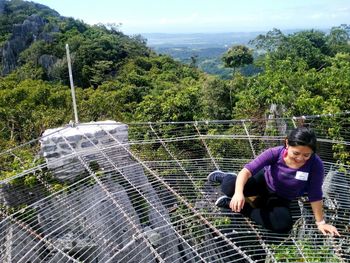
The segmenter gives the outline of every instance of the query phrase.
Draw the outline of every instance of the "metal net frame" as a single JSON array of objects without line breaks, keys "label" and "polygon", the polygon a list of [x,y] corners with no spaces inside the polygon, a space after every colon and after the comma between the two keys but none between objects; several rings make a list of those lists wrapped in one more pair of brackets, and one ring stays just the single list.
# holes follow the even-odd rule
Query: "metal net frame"
[{"label": "metal net frame", "polygon": [[[68,138],[62,137],[67,149],[67,161],[61,166],[51,170],[40,152],[40,138],[1,153],[0,202],[0,262],[188,262],[350,262],[350,214],[349,135],[350,117],[349,113],[342,114],[279,118],[220,121],[153,123],[128,123],[128,142],[120,142],[106,130],[100,129],[111,139],[109,144],[101,146],[80,129],[84,124],[79,124],[74,127],[93,147],[77,153]],[[287,234],[274,233],[259,226],[249,219],[237,213],[216,207],[214,203],[221,193],[218,185],[207,181],[207,174],[218,169],[229,172],[238,172],[244,164],[256,156],[266,148],[283,144],[286,135],[291,129],[301,125],[311,127],[318,136],[318,152],[325,164],[326,176],[323,187],[326,220],[338,228],[341,237],[324,236],[316,228],[310,206],[304,196],[292,204],[296,221],[291,232]],[[73,170],[77,164],[83,167],[83,172],[64,180],[56,179],[57,172]],[[62,133],[68,128],[64,127],[56,132]]]}]

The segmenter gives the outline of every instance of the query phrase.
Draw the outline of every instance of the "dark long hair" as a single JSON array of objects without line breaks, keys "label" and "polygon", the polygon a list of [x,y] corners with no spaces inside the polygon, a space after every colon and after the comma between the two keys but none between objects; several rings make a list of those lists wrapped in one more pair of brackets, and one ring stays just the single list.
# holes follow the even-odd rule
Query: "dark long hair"
[{"label": "dark long hair", "polygon": [[306,127],[298,127],[290,132],[290,133],[287,137],[289,146],[307,146],[311,148],[313,152],[316,152],[317,148],[316,143],[317,145],[317,139],[315,133],[310,129]]}]

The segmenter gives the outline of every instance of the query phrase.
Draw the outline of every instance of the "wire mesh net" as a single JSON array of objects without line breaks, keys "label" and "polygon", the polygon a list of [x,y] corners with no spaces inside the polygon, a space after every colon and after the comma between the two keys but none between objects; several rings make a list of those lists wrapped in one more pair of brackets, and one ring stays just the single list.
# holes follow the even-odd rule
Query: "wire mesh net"
[{"label": "wire mesh net", "polygon": [[[350,217],[349,172],[349,113],[334,115],[299,117],[301,118],[167,123],[132,123],[127,125],[127,139],[112,135],[107,123],[94,127],[106,142],[102,145],[83,128],[84,124],[56,129],[55,134],[59,135],[54,144],[44,145],[45,136],[4,152],[0,156],[1,173],[0,178],[0,262],[349,262]],[[218,185],[208,182],[207,175],[214,170],[237,172],[250,160],[267,148],[283,144],[286,134],[295,127],[301,125],[311,127],[318,136],[318,153],[324,162],[327,175],[323,187],[326,220],[338,228],[341,237],[324,236],[316,227],[309,203],[303,197],[293,203],[292,212],[296,222],[289,234],[274,233],[259,226],[249,219],[237,213],[216,207],[214,203],[222,194]],[[74,139],[64,133],[68,128],[75,130],[79,140],[83,139],[90,146],[81,151],[76,151]],[[55,148],[60,147],[66,154],[49,163],[43,149],[52,151],[51,155],[55,158]]]}]

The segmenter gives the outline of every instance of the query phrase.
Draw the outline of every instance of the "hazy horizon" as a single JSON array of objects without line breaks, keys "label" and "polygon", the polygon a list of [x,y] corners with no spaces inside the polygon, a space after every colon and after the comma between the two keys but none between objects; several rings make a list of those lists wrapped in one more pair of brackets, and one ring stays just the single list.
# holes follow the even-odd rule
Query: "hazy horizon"
[{"label": "hazy horizon", "polygon": [[63,16],[80,19],[89,24],[108,23],[120,24],[120,30],[126,34],[149,34],[154,33],[179,34],[214,33],[239,32],[266,32],[274,28],[282,30],[315,29],[321,30],[350,23],[350,1],[346,0],[311,0],[307,1],[301,0],[288,1],[272,0],[263,1],[255,0],[240,1],[228,0],[178,0],[174,1],[150,0],[130,0],[126,1],[108,0],[93,1],[89,0],[34,0],[34,2],[43,4],[57,11]]}]

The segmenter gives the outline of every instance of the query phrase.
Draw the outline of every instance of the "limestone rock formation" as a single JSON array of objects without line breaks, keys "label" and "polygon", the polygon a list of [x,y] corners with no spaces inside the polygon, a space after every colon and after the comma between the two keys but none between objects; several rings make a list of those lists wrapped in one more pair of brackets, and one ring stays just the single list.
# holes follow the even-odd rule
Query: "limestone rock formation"
[{"label": "limestone rock formation", "polygon": [[6,75],[16,68],[19,54],[31,44],[32,42],[37,40],[42,32],[45,24],[45,21],[40,17],[36,15],[32,15],[21,24],[14,25],[12,33],[12,36],[7,42],[6,41],[2,50],[2,65],[3,63],[2,75]]},{"label": "limestone rock formation", "polygon": [[5,0],[0,0],[0,14],[1,16],[4,12],[5,4]]}]

